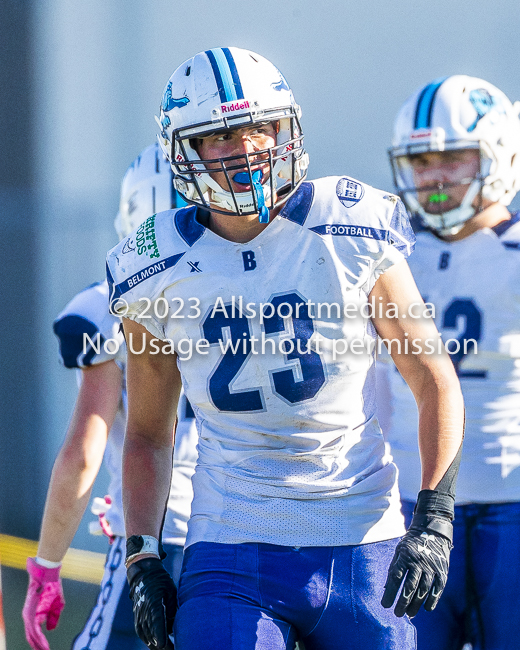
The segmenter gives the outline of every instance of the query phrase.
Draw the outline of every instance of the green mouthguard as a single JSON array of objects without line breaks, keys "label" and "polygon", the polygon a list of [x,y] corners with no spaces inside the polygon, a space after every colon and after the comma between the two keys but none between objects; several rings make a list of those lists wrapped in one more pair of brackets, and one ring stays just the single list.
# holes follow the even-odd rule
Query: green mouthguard
[{"label": "green mouthguard", "polygon": [[441,203],[445,202],[449,200],[449,196],[447,194],[443,193],[437,193],[429,196],[428,201],[432,203]]}]

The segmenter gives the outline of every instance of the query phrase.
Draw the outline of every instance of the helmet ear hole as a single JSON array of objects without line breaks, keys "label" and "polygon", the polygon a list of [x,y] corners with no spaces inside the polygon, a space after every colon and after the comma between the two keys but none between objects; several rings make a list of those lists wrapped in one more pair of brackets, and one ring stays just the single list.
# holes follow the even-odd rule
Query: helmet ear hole
[{"label": "helmet ear hole", "polygon": [[190,138],[189,141],[190,147],[195,151],[198,153],[199,153],[199,149],[198,149],[201,139],[199,138]]}]

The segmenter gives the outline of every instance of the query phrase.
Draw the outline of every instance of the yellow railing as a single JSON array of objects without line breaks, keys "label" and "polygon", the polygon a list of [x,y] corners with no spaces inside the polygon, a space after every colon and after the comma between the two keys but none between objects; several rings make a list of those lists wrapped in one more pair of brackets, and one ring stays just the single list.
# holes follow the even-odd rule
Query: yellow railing
[{"label": "yellow railing", "polygon": [[[94,552],[71,548],[66,552],[61,572],[61,577],[73,580],[95,584],[100,584],[102,579],[104,569],[105,555]],[[0,534],[0,552],[1,562],[3,566],[25,570],[27,557],[36,555],[37,547],[37,542],[12,536]]]}]

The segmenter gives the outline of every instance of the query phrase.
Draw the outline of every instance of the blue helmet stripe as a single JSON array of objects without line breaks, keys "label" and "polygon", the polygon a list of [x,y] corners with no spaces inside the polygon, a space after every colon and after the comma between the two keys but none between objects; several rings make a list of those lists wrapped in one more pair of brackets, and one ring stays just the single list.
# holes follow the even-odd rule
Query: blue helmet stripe
[{"label": "blue helmet stripe", "polygon": [[[220,97],[221,103],[233,101],[243,97],[242,87],[238,75],[232,56],[228,49],[227,55],[221,47],[206,51],[206,53],[212,66]],[[231,60],[233,66],[230,66],[229,60]],[[236,81],[238,81],[238,89],[236,86]],[[240,94],[239,98],[237,90]]]},{"label": "blue helmet stripe", "polygon": [[429,128],[431,124],[432,115],[435,96],[440,87],[447,77],[442,77],[427,85],[421,92],[417,104],[415,116],[414,129],[425,128]]},{"label": "blue helmet stripe", "polygon": [[206,53],[211,64],[220,96],[221,103],[227,102],[226,94],[223,81],[221,75],[219,67],[214,54],[214,50],[207,50]]},{"label": "blue helmet stripe", "polygon": [[239,75],[232,54],[228,48],[221,48],[226,58],[231,74],[234,86],[235,87],[236,99],[244,99],[244,95]]}]

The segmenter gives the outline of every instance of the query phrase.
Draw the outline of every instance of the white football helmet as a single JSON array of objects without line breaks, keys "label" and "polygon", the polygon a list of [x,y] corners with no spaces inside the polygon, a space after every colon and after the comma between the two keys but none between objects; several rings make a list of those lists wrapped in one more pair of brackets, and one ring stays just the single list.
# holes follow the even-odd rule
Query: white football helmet
[{"label": "white football helmet", "polygon": [[[396,188],[411,212],[417,214],[427,227],[441,236],[452,235],[460,231],[466,221],[477,213],[473,204],[477,196],[508,206],[520,187],[520,136],[519,103],[512,104],[502,91],[484,80],[463,75],[455,75],[434,81],[414,93],[404,104],[399,112],[394,125],[393,145],[389,152]],[[478,148],[480,152],[480,172],[475,178],[467,179],[468,188],[460,206],[443,213],[430,214],[419,204],[410,157],[417,153]]]},{"label": "white football helmet", "polygon": [[[266,209],[280,205],[291,196],[306,176],[309,158],[303,147],[303,135],[300,124],[301,109],[295,102],[293,94],[281,72],[265,58],[250,51],[231,47],[214,49],[199,53],[179,66],[170,78],[163,95],[158,122],[160,129],[159,142],[174,171],[174,183],[177,190],[188,202],[216,212],[240,214],[266,214]],[[253,153],[257,161],[261,155],[269,162],[270,172],[261,176],[252,172],[250,154],[219,159],[220,167],[211,169],[212,173],[220,171],[226,175],[228,187],[221,187],[210,175],[205,166],[209,161],[202,161],[189,140],[219,131],[270,122],[278,122],[277,143],[273,148]],[[251,190],[244,192],[234,192],[229,179],[238,173],[247,174]]]},{"label": "white football helmet", "polygon": [[128,168],[122,181],[121,187],[119,211],[114,222],[115,228],[120,240],[127,236],[134,230],[148,217],[158,212],[182,206],[186,204],[176,193],[173,184],[173,175],[169,164],[162,153],[157,143],[144,149]]}]

